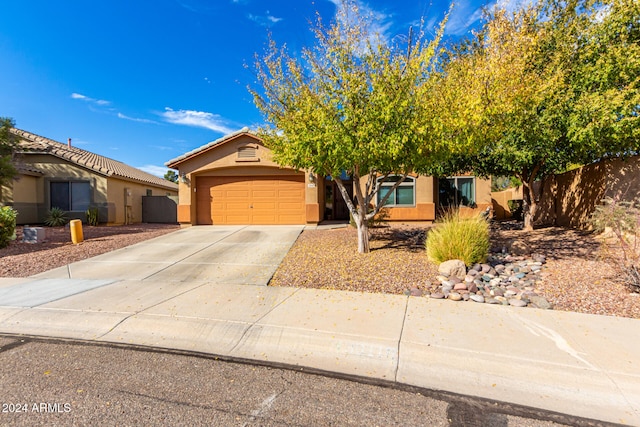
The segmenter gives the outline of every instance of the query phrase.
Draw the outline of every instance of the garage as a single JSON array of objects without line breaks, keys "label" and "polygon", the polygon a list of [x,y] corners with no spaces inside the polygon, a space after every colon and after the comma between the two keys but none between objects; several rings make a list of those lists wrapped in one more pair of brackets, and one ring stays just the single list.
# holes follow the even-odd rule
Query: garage
[{"label": "garage", "polygon": [[283,224],[306,224],[304,175],[236,176],[199,177],[196,186],[197,224],[226,224],[230,225],[243,224],[258,224],[262,225]]}]

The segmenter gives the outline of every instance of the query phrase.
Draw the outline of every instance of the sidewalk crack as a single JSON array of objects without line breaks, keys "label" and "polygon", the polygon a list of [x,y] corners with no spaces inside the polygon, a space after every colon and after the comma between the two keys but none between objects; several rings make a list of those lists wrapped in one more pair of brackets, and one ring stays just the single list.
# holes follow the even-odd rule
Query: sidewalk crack
[{"label": "sidewalk crack", "polygon": [[189,289],[184,290],[183,292],[178,293],[166,298],[146,307],[141,310],[136,311],[123,318],[107,331],[103,334],[95,338],[95,340],[99,340],[111,333],[126,321],[135,316],[154,307],[158,306],[180,296],[204,286],[209,283],[203,283],[199,285]]},{"label": "sidewalk crack", "polygon": [[394,381],[398,383],[398,374],[400,359],[400,348],[402,341],[406,321],[407,317],[409,301],[410,297],[408,295],[406,298],[405,311],[403,317],[400,334],[397,347],[397,353],[395,370],[394,375]]},{"label": "sidewalk crack", "polygon": [[263,315],[259,318],[252,322],[245,330],[241,336],[233,347],[229,352],[229,354],[233,354],[237,347],[243,342],[245,337],[254,326],[263,319],[271,313],[277,308],[301,290],[297,287],[293,292],[277,304],[272,307]]}]

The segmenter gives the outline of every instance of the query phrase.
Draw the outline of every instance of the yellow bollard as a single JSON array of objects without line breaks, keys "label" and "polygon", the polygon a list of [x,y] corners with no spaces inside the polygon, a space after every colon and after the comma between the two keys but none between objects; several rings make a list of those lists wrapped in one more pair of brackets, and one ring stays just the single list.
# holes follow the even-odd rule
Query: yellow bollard
[{"label": "yellow bollard", "polygon": [[74,244],[82,243],[84,239],[83,240],[83,235],[82,224],[81,220],[76,219],[70,221],[70,225],[71,239]]}]

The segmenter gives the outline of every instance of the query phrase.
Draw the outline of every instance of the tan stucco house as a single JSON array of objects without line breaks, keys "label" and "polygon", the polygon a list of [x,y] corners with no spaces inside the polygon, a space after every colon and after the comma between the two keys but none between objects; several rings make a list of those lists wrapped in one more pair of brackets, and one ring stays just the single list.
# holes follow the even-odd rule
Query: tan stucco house
[{"label": "tan stucco house", "polygon": [[[166,162],[168,167],[178,170],[179,182],[178,222],[185,225],[214,224],[314,224],[324,220],[349,220],[349,214],[341,195],[332,181],[306,171],[295,170],[275,163],[270,150],[264,146],[261,140],[246,127]],[[387,203],[389,221],[433,221],[439,209],[450,204],[459,204],[471,206],[463,209],[482,211],[491,205],[490,181],[470,176],[450,177],[438,179],[430,176],[411,176],[398,187]],[[390,182],[380,182],[381,187],[392,186]]]},{"label": "tan stucco house", "polygon": [[177,198],[178,188],[176,184],[120,162],[94,153],[71,146],[71,142],[65,144],[18,129],[11,129],[12,133],[19,137],[19,149],[17,153],[17,167],[19,174],[10,186],[1,187],[0,205],[11,206],[18,211],[17,224],[41,224],[50,208],[57,207],[67,211],[69,219],[86,219],[85,213],[89,207],[98,209],[100,222],[111,224],[128,224],[142,221],[142,196],[167,196]]}]

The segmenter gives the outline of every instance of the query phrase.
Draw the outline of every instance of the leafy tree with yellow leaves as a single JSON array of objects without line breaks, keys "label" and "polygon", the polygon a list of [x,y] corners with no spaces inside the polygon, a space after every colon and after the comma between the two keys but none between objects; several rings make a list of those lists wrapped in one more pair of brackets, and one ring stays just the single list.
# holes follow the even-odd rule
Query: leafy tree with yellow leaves
[{"label": "leafy tree with yellow leaves", "polygon": [[[280,164],[311,171],[321,176],[329,176],[336,182],[358,229],[358,252],[369,253],[368,221],[375,216],[403,179],[395,180],[393,188],[373,207],[379,189],[378,178],[393,175],[404,177],[413,172],[430,173],[440,166],[439,160],[451,152],[448,141],[441,138],[435,118],[438,114],[432,101],[430,77],[434,69],[436,50],[442,31],[429,43],[424,35],[411,32],[398,44],[391,44],[370,29],[371,18],[360,13],[355,3],[346,0],[340,5],[336,21],[327,28],[319,18],[313,30],[317,42],[314,47],[303,49],[299,58],[290,56],[284,47],[280,48],[272,41],[264,56],[256,60],[257,79],[261,89],[249,88],[268,125],[259,130],[259,134]],[[350,200],[342,178],[344,171],[354,179],[354,200]]]}]

